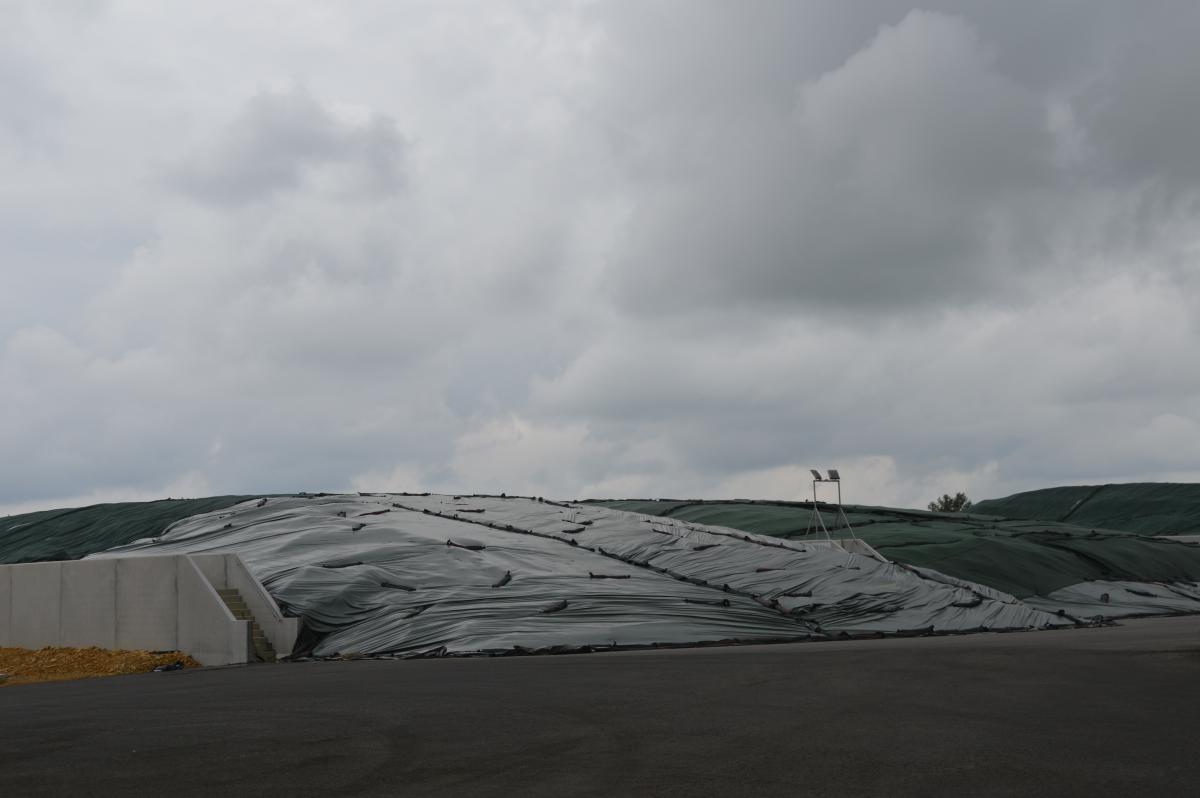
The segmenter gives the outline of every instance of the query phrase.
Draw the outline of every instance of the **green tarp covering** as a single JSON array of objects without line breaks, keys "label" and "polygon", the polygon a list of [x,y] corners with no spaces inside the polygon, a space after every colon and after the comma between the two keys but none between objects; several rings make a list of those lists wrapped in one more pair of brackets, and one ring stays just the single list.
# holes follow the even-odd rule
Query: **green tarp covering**
[{"label": "green tarp covering", "polygon": [[1132,483],[1094,486],[1072,486],[1051,488],[1015,494],[1004,498],[981,501],[974,506],[975,512],[1014,518],[1067,522],[1076,526],[1117,530],[1127,533],[1147,536],[1200,534],[1200,484],[1156,483]]},{"label": "green tarp covering", "polygon": [[80,508],[60,509],[0,517],[0,563],[15,563],[39,561],[76,559],[136,540],[161,534],[171,523],[193,515],[225,508],[256,496],[219,496],[199,499],[170,499],[157,501],[102,504]]},{"label": "green tarp covering", "polygon": [[[946,514],[875,507],[847,506],[846,514],[856,536],[871,544],[881,555],[895,561],[935,570],[1001,590],[1021,598],[1049,593],[1078,583],[1097,580],[1154,581],[1200,581],[1200,546],[1051,522],[1012,520],[975,514]],[[777,537],[803,539],[810,525],[812,506],[801,503],[747,502],[700,502],[629,500],[601,502],[607,507],[673,518],[686,522],[718,525]],[[835,529],[837,518],[831,507],[822,505],[824,522],[835,538],[846,534]]]}]

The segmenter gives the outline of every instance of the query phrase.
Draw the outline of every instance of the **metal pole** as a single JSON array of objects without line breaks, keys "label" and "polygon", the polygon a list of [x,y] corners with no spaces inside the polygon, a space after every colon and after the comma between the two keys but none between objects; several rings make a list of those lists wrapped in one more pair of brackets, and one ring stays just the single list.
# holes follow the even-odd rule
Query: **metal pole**
[{"label": "metal pole", "polygon": [[846,528],[850,533],[851,539],[857,539],[845,513],[843,508],[840,487],[840,479],[838,482],[838,510],[840,519],[844,523]]}]

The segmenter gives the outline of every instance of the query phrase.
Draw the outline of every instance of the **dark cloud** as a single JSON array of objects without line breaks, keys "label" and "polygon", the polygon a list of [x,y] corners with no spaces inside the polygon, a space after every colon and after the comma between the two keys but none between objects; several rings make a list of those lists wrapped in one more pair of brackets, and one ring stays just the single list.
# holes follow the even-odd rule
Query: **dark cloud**
[{"label": "dark cloud", "polygon": [[[1050,202],[1058,188],[1052,165],[1053,143],[1040,99],[997,72],[987,44],[968,22],[946,15],[915,12],[877,34],[842,64],[816,77],[793,76],[792,92],[780,92],[774,103],[748,108],[733,117],[720,94],[685,120],[670,120],[682,146],[655,156],[660,163],[686,158],[669,177],[649,181],[640,196],[615,275],[622,298],[643,313],[738,305],[861,307],[877,313],[980,295],[1014,281],[1013,262],[1005,248],[1011,239],[1028,248],[1048,233],[1042,219],[1027,213],[1029,206]],[[737,42],[742,58],[755,59],[754,42]],[[660,142],[672,139],[652,132],[645,135]],[[745,92],[752,87],[741,84],[728,91]],[[665,309],[658,298],[673,297]]]},{"label": "dark cloud", "polygon": [[1090,166],[1103,175],[1135,183],[1159,179],[1178,189],[1195,191],[1200,176],[1200,166],[1192,156],[1194,133],[1200,129],[1200,88],[1195,80],[1196,60],[1191,46],[1200,27],[1200,7],[1184,4],[1150,4],[1146,11],[1113,41],[1103,63],[1096,64],[1095,81],[1079,90],[1079,116],[1093,157]]},{"label": "dark cloud", "polygon": [[1178,4],[853,3],[656,1],[548,4],[304,5],[98,6],[67,14],[38,3],[6,5],[0,31],[0,245],[0,452],[0,508],[167,494],[318,489],[501,490],[549,495],[798,496],[807,466],[842,466],[850,500],[921,505],[935,494],[964,489],[976,497],[1060,482],[1200,477],[1188,455],[1200,444],[1200,385],[1189,367],[1200,330],[1194,85],[1198,13]]}]

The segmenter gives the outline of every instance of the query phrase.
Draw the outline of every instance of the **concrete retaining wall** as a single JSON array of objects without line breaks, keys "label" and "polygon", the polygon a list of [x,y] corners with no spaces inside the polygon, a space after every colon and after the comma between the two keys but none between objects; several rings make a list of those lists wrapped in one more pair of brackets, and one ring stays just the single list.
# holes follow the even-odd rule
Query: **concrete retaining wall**
[{"label": "concrete retaining wall", "polygon": [[293,651],[300,629],[300,618],[285,617],[274,600],[236,554],[212,554],[208,555],[190,555],[193,562],[215,588],[236,588],[279,657],[289,656]]},{"label": "concrete retaining wall", "polygon": [[60,591],[61,601],[59,628],[59,640],[72,640],[72,646],[94,646],[109,649],[117,648],[118,591],[117,584],[117,560],[105,561],[82,561],[69,564],[68,570],[62,574]]},{"label": "concrete retaining wall", "polygon": [[[10,635],[14,645],[19,641],[26,641],[19,644],[34,648],[58,644],[61,607],[61,594],[60,585],[61,563],[34,563],[22,568],[13,567],[11,586]],[[18,611],[23,606],[37,606],[39,611],[26,613]]]},{"label": "concrete retaining wall", "polygon": [[[160,558],[147,557],[117,559],[116,599],[117,605],[116,646],[120,649],[175,650],[178,646],[177,630],[179,611],[177,576],[180,557]],[[209,607],[194,607],[194,611],[203,613]],[[70,568],[70,577],[74,578],[75,568]]]},{"label": "concrete retaining wall", "polygon": [[[178,648],[190,654],[204,665],[237,654],[245,658],[231,661],[244,662],[253,659],[250,622],[246,621],[229,622],[233,617],[216,592],[213,586],[190,557],[180,557],[177,573],[177,601],[179,606],[177,632]],[[223,613],[186,611],[186,608],[219,605]]]},{"label": "concrete retaining wall", "polygon": [[11,594],[12,574],[11,570],[0,568],[0,646],[5,646],[11,638]]},{"label": "concrete retaining wall", "polygon": [[0,645],[30,648],[56,646],[185,651],[206,666],[249,662],[253,657],[249,622],[235,619],[198,566],[188,555],[94,559],[78,561],[0,565]]}]

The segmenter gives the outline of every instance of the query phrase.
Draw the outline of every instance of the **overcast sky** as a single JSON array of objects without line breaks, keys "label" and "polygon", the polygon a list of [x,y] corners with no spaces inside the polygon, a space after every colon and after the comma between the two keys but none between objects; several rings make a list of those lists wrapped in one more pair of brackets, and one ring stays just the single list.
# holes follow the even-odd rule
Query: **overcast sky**
[{"label": "overcast sky", "polygon": [[57,2],[0,0],[0,513],[109,500],[297,490],[501,491],[562,497],[802,497],[808,466],[842,468],[849,502],[919,506],[947,490],[984,498],[1054,484],[1200,478],[1200,3],[970,3],[664,2]]}]

